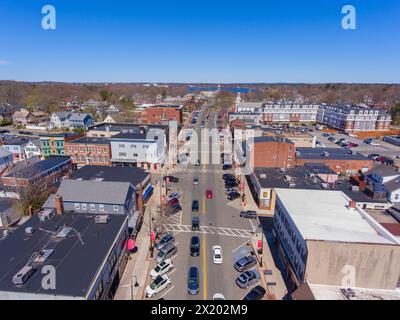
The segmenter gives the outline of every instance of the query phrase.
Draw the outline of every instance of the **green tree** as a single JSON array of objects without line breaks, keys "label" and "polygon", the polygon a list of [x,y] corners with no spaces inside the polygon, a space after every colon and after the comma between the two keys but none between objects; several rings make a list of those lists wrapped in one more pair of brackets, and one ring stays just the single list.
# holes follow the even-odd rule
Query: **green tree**
[{"label": "green tree", "polygon": [[101,89],[99,93],[100,97],[103,102],[107,102],[111,99],[112,95],[112,92],[108,91],[104,89]]}]

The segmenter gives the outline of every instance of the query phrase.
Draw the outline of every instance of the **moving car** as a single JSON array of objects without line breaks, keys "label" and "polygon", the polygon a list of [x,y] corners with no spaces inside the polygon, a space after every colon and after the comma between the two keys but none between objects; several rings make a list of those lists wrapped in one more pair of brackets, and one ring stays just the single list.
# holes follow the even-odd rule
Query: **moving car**
[{"label": "moving car", "polygon": [[256,258],[253,256],[248,255],[250,256],[245,256],[239,259],[234,265],[234,267],[237,271],[242,272],[246,271],[247,270],[256,265]]},{"label": "moving car", "polygon": [[249,211],[241,211],[240,213],[240,217],[242,218],[257,219],[257,213],[256,211],[252,211],[248,210]]},{"label": "moving car", "polygon": [[256,286],[247,293],[246,296],[241,300],[261,300],[264,296],[266,294],[266,290],[261,286],[260,285]]},{"label": "moving car", "polygon": [[190,255],[193,256],[199,256],[200,254],[200,240],[198,236],[192,236],[190,244]]},{"label": "moving car", "polygon": [[212,300],[217,300],[215,301],[220,300],[225,300],[225,298],[223,294],[221,293],[215,293],[213,296]]},{"label": "moving car", "polygon": [[199,216],[193,216],[192,219],[192,231],[199,231],[199,227],[200,227],[199,225],[200,221]]},{"label": "moving car", "polygon": [[150,275],[152,279],[154,279],[158,277],[163,275],[172,269],[173,269],[174,266],[171,260],[169,259],[167,259],[158,264],[151,270]]},{"label": "moving car", "polygon": [[193,185],[198,185],[199,183],[199,178],[198,177],[194,177],[193,180]]},{"label": "moving car", "polygon": [[212,199],[213,198],[213,194],[211,189],[207,189],[206,191],[206,195],[207,199]]},{"label": "moving car", "polygon": [[212,247],[213,259],[213,263],[216,264],[222,264],[223,260],[222,254],[222,250],[221,246],[217,245],[216,245]]},{"label": "moving car", "polygon": [[199,275],[198,268],[193,266],[191,267],[190,268],[188,274],[188,293],[191,295],[197,295],[199,292]]},{"label": "moving car", "polygon": [[159,263],[166,259],[167,259],[173,256],[177,253],[177,249],[175,245],[173,243],[162,248],[158,253],[156,257],[156,261]]},{"label": "moving car", "polygon": [[258,274],[254,271],[253,270],[249,270],[244,272],[237,277],[235,281],[238,286],[243,289],[244,289],[260,281]]},{"label": "moving car", "polygon": [[167,235],[163,236],[161,240],[157,243],[156,247],[159,251],[160,250],[169,245],[173,243],[175,243],[175,239],[172,234],[165,234]]},{"label": "moving car", "polygon": [[199,210],[199,204],[198,200],[193,200],[192,203],[192,212],[198,212]]},{"label": "moving car", "polygon": [[237,192],[233,192],[229,194],[228,194],[227,198],[232,201],[237,199],[240,198],[240,194]]},{"label": "moving car", "polygon": [[160,292],[171,285],[172,283],[171,281],[165,273],[164,275],[156,277],[156,279],[150,284],[146,287],[146,297],[153,297]]}]

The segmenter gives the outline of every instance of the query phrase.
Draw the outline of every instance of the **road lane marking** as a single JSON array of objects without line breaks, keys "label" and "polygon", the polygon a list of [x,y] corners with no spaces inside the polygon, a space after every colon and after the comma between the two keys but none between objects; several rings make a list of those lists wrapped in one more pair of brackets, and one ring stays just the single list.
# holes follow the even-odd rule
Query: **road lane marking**
[{"label": "road lane marking", "polygon": [[206,247],[205,232],[203,235],[203,300],[207,300],[207,273],[206,256]]},{"label": "road lane marking", "polygon": [[245,245],[247,245],[248,241],[245,242],[233,250],[232,249],[232,253],[238,250]]}]

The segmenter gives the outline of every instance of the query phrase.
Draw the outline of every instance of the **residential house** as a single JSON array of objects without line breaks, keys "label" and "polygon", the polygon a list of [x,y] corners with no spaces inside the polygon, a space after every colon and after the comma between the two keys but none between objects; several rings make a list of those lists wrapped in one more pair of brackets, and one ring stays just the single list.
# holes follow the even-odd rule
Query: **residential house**
[{"label": "residential house", "polygon": [[0,146],[12,154],[13,160],[14,163],[27,158],[26,155],[25,151],[25,147],[29,144],[31,140],[24,138],[16,137],[18,138],[6,138],[1,141],[2,145]]},{"label": "residential house", "polygon": [[13,123],[16,125],[23,125],[25,126],[30,123],[34,122],[35,118],[32,114],[31,112],[24,108],[21,109],[16,111],[15,111],[12,116]]},{"label": "residential house", "polygon": [[31,140],[24,146],[24,150],[25,156],[26,158],[37,157],[41,157],[40,139],[33,139],[35,140]]},{"label": "residential house", "polygon": [[86,129],[94,124],[93,117],[89,114],[85,113],[69,112],[56,112],[51,115],[50,120],[52,127],[60,129],[70,129],[68,130],[77,129]]},{"label": "residential house", "polygon": [[79,133],[48,133],[46,134],[40,134],[39,139],[40,137],[40,146],[43,157],[65,155],[65,143],[71,140],[77,139],[83,137],[83,134]]},{"label": "residential house", "polygon": [[387,192],[388,200],[392,203],[400,203],[400,173],[392,167],[381,165],[372,169],[365,174],[366,178],[366,183],[372,185],[372,191],[379,192]]},{"label": "residential house", "polygon": [[71,157],[78,167],[88,165],[111,165],[111,153],[110,142],[107,138],[87,137],[84,137],[76,139],[67,141],[65,144],[65,154]]}]

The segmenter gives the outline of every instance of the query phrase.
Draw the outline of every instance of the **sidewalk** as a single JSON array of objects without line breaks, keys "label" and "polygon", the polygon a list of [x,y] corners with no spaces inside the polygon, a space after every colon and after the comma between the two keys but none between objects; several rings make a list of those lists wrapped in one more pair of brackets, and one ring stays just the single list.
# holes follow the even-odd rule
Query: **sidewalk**
[{"label": "sidewalk", "polygon": [[[149,247],[150,249],[150,227],[148,222],[149,220],[150,210],[154,210],[158,205],[159,185],[157,185],[154,190],[153,196],[148,202],[145,213],[142,227],[136,238],[136,243],[137,251],[133,254],[131,254],[130,260],[128,260],[125,270],[120,281],[114,300],[142,300],[144,297],[144,291],[147,284],[147,277],[151,267],[153,259],[150,256]],[[139,285],[135,287],[136,280]]]}]

